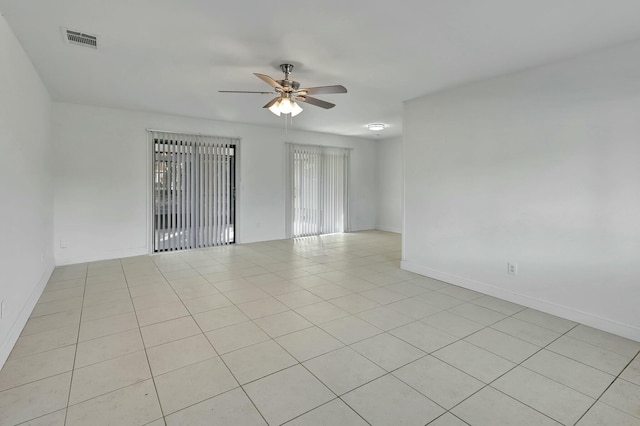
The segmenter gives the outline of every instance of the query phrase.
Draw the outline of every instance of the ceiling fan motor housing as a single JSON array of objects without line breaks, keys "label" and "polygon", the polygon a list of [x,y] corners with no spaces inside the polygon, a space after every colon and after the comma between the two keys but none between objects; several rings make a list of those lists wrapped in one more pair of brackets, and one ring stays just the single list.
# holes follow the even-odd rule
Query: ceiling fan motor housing
[{"label": "ceiling fan motor housing", "polygon": [[286,92],[296,91],[300,88],[300,83],[296,81],[286,79],[284,80],[278,80],[277,82],[284,88]]}]

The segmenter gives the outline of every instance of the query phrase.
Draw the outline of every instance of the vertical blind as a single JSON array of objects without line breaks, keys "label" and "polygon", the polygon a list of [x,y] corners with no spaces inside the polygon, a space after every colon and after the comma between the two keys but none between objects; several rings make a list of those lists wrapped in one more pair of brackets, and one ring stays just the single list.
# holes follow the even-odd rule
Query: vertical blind
[{"label": "vertical blind", "polygon": [[239,139],[198,135],[181,134],[150,130],[153,160],[153,243],[155,252],[170,251],[230,244],[235,241],[235,151]]},{"label": "vertical blind", "polygon": [[291,238],[349,231],[349,167],[350,149],[321,146],[286,144],[287,158],[287,209],[286,222],[287,236]]}]

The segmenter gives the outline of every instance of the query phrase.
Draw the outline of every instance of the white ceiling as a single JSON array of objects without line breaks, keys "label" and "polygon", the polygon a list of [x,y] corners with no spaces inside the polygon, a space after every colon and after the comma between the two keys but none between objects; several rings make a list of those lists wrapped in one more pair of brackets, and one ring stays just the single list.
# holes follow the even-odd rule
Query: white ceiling
[{"label": "white ceiling", "polygon": [[[33,62],[54,100],[281,127],[284,120],[261,108],[271,97],[267,95],[221,94],[217,90],[271,90],[251,73],[258,72],[282,79],[278,65],[286,61],[296,65],[292,77],[304,86],[343,84],[350,93],[316,97],[338,104],[330,111],[308,105],[292,124],[299,129],[368,137],[373,135],[364,126],[370,122],[384,122],[389,126],[379,137],[400,135],[402,123],[402,101],[464,83],[543,64],[640,38],[640,1],[636,0],[384,0],[213,1],[203,0],[0,0],[0,10]],[[64,43],[60,26],[99,35],[99,49],[94,51]]]}]

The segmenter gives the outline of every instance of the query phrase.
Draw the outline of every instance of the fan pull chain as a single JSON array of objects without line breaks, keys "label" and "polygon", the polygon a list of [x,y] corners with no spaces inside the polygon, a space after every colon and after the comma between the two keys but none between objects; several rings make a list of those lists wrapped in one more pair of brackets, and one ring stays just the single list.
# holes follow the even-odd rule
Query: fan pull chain
[{"label": "fan pull chain", "polygon": [[287,114],[284,115],[285,121],[285,140],[288,140],[288,125]]}]

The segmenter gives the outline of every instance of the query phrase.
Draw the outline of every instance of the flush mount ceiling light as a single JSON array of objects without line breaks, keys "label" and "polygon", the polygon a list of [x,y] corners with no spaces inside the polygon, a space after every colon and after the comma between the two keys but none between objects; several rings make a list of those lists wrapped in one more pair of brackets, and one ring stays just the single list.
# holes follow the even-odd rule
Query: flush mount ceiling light
[{"label": "flush mount ceiling light", "polygon": [[367,124],[367,128],[372,131],[380,131],[385,129],[386,127],[386,125],[382,123],[369,123],[371,124]]}]

